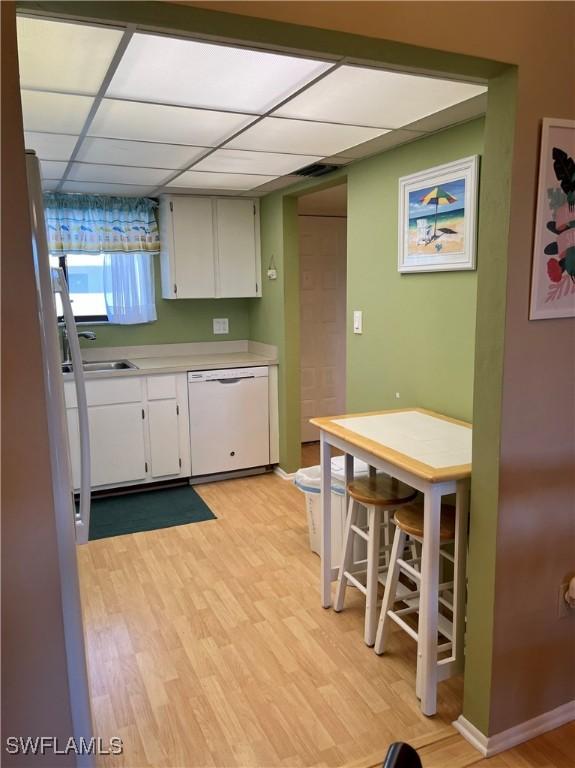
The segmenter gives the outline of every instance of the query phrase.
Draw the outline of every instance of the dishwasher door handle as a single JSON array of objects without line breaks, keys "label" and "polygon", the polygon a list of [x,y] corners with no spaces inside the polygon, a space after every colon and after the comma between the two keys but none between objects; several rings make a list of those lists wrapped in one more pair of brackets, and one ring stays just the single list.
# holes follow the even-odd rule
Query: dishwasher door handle
[{"label": "dishwasher door handle", "polygon": [[222,384],[233,384],[238,383],[242,381],[255,378],[252,376],[248,376],[250,377],[242,377],[223,379],[217,379],[213,380],[215,381]]}]

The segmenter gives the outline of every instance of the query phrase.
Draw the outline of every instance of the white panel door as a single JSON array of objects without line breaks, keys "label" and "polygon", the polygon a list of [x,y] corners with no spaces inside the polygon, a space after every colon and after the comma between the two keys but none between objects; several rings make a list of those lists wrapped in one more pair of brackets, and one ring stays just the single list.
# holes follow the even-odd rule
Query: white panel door
[{"label": "white panel door", "polygon": [[173,209],[172,214],[175,273],[173,277],[177,289],[176,294],[177,298],[212,298],[216,296],[214,257],[214,242],[212,204],[212,199],[181,196],[174,196],[172,200]]},{"label": "white panel door", "polygon": [[246,297],[258,295],[260,278],[258,274],[259,257],[258,259],[259,234],[256,230],[256,224],[259,220],[256,215],[256,208],[253,200],[243,199],[217,199],[216,204],[217,255],[218,267],[218,296],[223,297]]},{"label": "white panel door", "polygon": [[150,445],[151,477],[158,478],[177,475],[181,473],[179,450],[179,421],[177,401],[173,400],[157,400],[148,403],[148,421]]},{"label": "white panel door", "polygon": [[346,320],[346,267],[347,263],[346,218],[330,217],[299,216],[300,277],[300,344],[301,366],[301,442],[307,442],[319,439],[319,431],[308,423],[311,417],[334,415],[345,412]]},{"label": "white panel door", "polygon": [[89,417],[92,485],[97,486],[118,483],[134,482],[146,478],[146,465],[144,435],[144,423],[141,404],[122,404],[89,408]]}]

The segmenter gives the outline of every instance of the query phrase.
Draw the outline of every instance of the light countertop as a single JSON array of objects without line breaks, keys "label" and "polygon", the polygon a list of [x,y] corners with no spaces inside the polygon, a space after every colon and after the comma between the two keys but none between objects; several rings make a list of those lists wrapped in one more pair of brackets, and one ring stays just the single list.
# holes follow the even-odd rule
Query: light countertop
[{"label": "light countertop", "polygon": [[[85,372],[85,378],[89,379],[169,373],[182,373],[200,370],[274,365],[278,364],[276,347],[248,341],[215,342],[180,344],[173,344],[115,348],[104,347],[82,350],[83,359],[87,362],[119,360],[128,360],[137,368],[129,369]],[[73,374],[65,374],[65,378],[71,378]]]}]

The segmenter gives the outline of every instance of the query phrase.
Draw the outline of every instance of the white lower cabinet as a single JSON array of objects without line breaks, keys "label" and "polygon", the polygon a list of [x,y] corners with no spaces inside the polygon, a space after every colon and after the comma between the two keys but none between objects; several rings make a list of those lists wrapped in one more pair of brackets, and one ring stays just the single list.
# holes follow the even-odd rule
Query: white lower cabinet
[{"label": "white lower cabinet", "polygon": [[148,403],[148,421],[150,444],[150,467],[151,475],[154,480],[179,474],[181,470],[181,462],[179,442],[179,408],[175,400],[162,400]]},{"label": "white lower cabinet", "polygon": [[[87,392],[90,434],[91,464],[91,486],[97,488],[137,484],[190,476],[190,448],[186,374],[160,374],[151,376],[100,379],[87,381]],[[78,489],[80,477],[78,416],[73,382],[65,382],[67,416],[74,489]]]}]

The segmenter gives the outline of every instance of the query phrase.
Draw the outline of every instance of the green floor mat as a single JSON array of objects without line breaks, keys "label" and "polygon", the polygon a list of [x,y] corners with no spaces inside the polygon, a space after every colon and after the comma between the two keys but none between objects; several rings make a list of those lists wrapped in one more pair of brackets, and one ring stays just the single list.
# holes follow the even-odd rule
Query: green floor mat
[{"label": "green floor mat", "polygon": [[92,498],[91,506],[89,540],[92,540],[182,525],[214,519],[215,515],[191,486],[185,486],[125,494],[112,497]]}]

